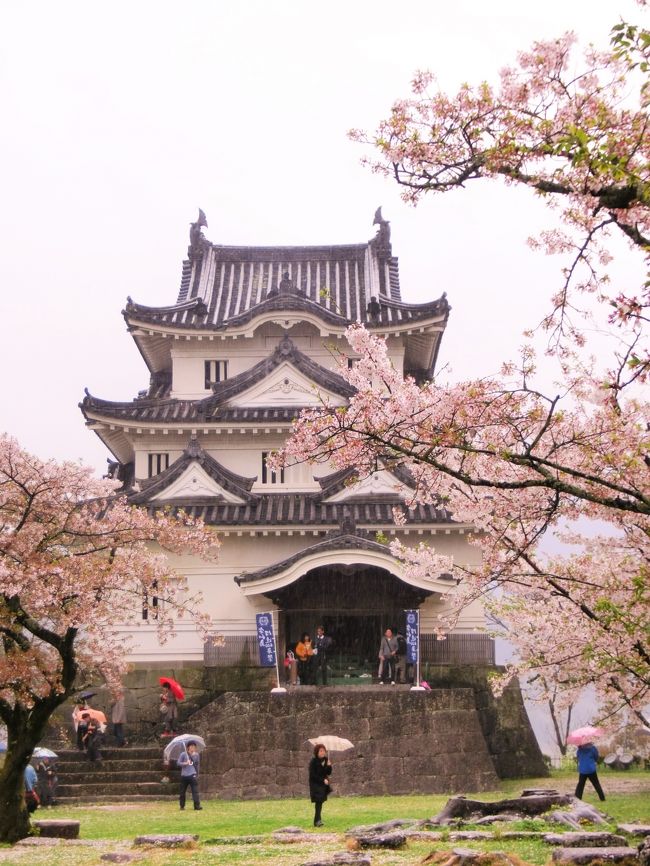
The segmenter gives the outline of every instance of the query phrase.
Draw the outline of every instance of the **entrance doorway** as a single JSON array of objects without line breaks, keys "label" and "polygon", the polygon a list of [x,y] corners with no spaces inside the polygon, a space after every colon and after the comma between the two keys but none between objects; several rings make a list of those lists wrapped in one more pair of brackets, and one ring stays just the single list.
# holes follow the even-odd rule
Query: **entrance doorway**
[{"label": "entrance doorway", "polygon": [[405,633],[405,609],[417,608],[429,593],[406,584],[386,570],[360,564],[356,566],[344,566],[324,567],[312,570],[287,587],[274,593],[272,600],[279,607],[280,649],[293,649],[303,633],[307,633],[314,639],[317,625],[322,625],[333,643],[328,655],[328,682],[333,685],[359,685],[368,684],[377,677],[379,648],[382,634],[388,628]]}]

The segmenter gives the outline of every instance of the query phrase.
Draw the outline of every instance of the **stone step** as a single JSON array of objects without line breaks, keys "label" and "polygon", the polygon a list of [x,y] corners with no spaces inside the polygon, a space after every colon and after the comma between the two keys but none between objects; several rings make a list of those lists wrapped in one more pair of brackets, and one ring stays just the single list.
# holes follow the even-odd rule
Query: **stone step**
[{"label": "stone step", "polygon": [[[140,760],[136,759],[121,761],[110,760],[104,759],[99,766],[110,772],[125,772],[138,773],[142,772],[153,771],[161,773],[167,769],[163,762],[158,760]],[[97,762],[92,763],[86,759],[76,762],[70,762],[66,764],[57,764],[57,773],[59,776],[73,774],[81,774],[91,772],[98,767]],[[175,771],[176,766],[168,768]]]},{"label": "stone step", "polygon": [[166,772],[162,769],[144,770],[135,773],[131,771],[114,772],[105,767],[99,768],[91,766],[82,772],[58,774],[58,787],[67,784],[81,784],[130,783],[134,781],[159,782],[165,775],[172,781],[177,783],[180,779],[180,773],[176,771]]},{"label": "stone step", "polygon": [[171,791],[177,790],[178,786],[171,782],[166,784],[159,781],[142,781],[132,778],[130,782],[87,782],[79,784],[68,784],[64,783],[57,786],[57,799],[67,797],[95,798],[104,799],[109,796],[116,795],[126,795],[130,792],[136,794],[167,795]]},{"label": "stone step", "polygon": [[[178,792],[172,785],[172,791],[165,795],[159,794],[117,794],[111,793],[104,796],[94,798],[93,803],[151,802],[170,802],[178,799]],[[80,794],[76,795],[57,796],[57,805],[89,804],[89,797]]]},{"label": "stone step", "polygon": [[[107,758],[113,760],[123,760],[127,759],[148,760],[156,759],[162,761],[164,747],[138,747],[110,748],[102,747],[101,750],[103,755]],[[62,764],[86,759],[83,751],[75,749],[73,750],[62,750],[57,752],[57,763]]]}]

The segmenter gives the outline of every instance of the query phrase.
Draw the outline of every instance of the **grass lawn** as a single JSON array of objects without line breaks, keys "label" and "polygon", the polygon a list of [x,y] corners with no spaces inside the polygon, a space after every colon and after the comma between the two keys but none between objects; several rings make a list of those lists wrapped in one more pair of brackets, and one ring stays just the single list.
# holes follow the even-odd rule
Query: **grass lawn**
[{"label": "grass lawn", "polygon": [[[332,797],[323,810],[325,825],[319,832],[311,828],[312,807],[306,798],[269,801],[204,801],[202,812],[180,811],[176,803],[163,803],[63,806],[37,813],[36,818],[73,818],[81,822],[81,838],[90,844],[73,848],[0,848],[0,864],[24,864],[28,866],[68,866],[71,862],[92,866],[101,866],[100,854],[109,851],[129,852],[143,866],[175,866],[181,864],[220,866],[227,864],[299,866],[320,854],[337,852],[346,848],[342,835],[335,841],[329,834],[341,834],[354,825],[375,823],[395,818],[426,818],[436,814],[448,799],[446,795],[413,795],[394,797]],[[613,829],[617,822],[650,821],[650,774],[646,772],[610,773],[604,771],[601,777],[607,797],[604,810],[613,820],[607,829]],[[372,852],[373,866],[417,863],[434,849],[443,850],[460,845],[485,850],[506,850],[535,865],[549,861],[550,849],[538,840],[495,840],[487,842],[411,842],[401,851]],[[198,833],[200,841],[195,849],[171,851],[132,849],[134,836],[150,833]],[[572,791],[576,774],[565,771],[555,773],[551,779],[506,781],[497,791],[475,795],[482,799],[496,799],[520,793],[523,787],[538,785],[557,787],[561,791]],[[243,837],[266,834],[288,824],[309,830],[312,838],[309,843],[281,844],[268,839],[253,841]],[[521,823],[521,829],[556,829],[541,822],[529,820]],[[586,801],[598,806],[597,798],[588,793]]]}]

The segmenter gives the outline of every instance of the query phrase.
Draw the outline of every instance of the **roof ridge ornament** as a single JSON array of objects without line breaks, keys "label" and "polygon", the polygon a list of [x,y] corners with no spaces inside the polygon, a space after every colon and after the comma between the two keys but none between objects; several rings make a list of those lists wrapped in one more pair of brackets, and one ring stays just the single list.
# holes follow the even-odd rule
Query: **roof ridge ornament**
[{"label": "roof ridge ornament", "polygon": [[199,207],[197,221],[191,223],[189,235],[190,239],[190,244],[188,248],[188,255],[189,259],[200,258],[204,250],[209,244],[208,240],[204,236],[201,231],[202,227],[208,227],[207,219],[203,210]]},{"label": "roof ridge ornament", "polygon": [[379,228],[375,236],[370,242],[376,247],[378,252],[388,256],[392,255],[392,250],[390,240],[391,233],[390,226],[390,222],[384,219],[382,215],[382,206],[379,206],[376,210],[373,221],[373,225],[378,225]]},{"label": "roof ridge ornament", "polygon": [[273,287],[267,294],[267,298],[278,297],[285,297],[291,295],[296,295],[304,297],[305,293],[297,286],[291,278],[289,271],[285,270],[282,274],[282,277],[278,285]]},{"label": "roof ridge ornament", "polygon": [[196,435],[192,434],[187,447],[186,450],[187,455],[192,458],[196,458],[200,457],[204,453]]},{"label": "roof ridge ornament", "polygon": [[277,349],[280,355],[285,356],[289,356],[294,355],[295,345],[288,335],[285,335],[279,343]]}]

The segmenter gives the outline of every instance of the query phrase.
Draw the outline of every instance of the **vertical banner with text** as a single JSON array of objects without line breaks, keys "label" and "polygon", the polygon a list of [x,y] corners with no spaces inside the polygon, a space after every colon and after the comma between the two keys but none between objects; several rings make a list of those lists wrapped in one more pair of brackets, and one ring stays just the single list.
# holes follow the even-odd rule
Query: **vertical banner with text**
[{"label": "vertical banner with text", "polygon": [[264,667],[272,667],[276,665],[276,659],[275,644],[272,613],[256,614],[257,636],[259,651],[260,665]]},{"label": "vertical banner with text", "polygon": [[405,635],[407,647],[407,662],[417,664],[419,652],[419,610],[406,610],[406,635]]}]

